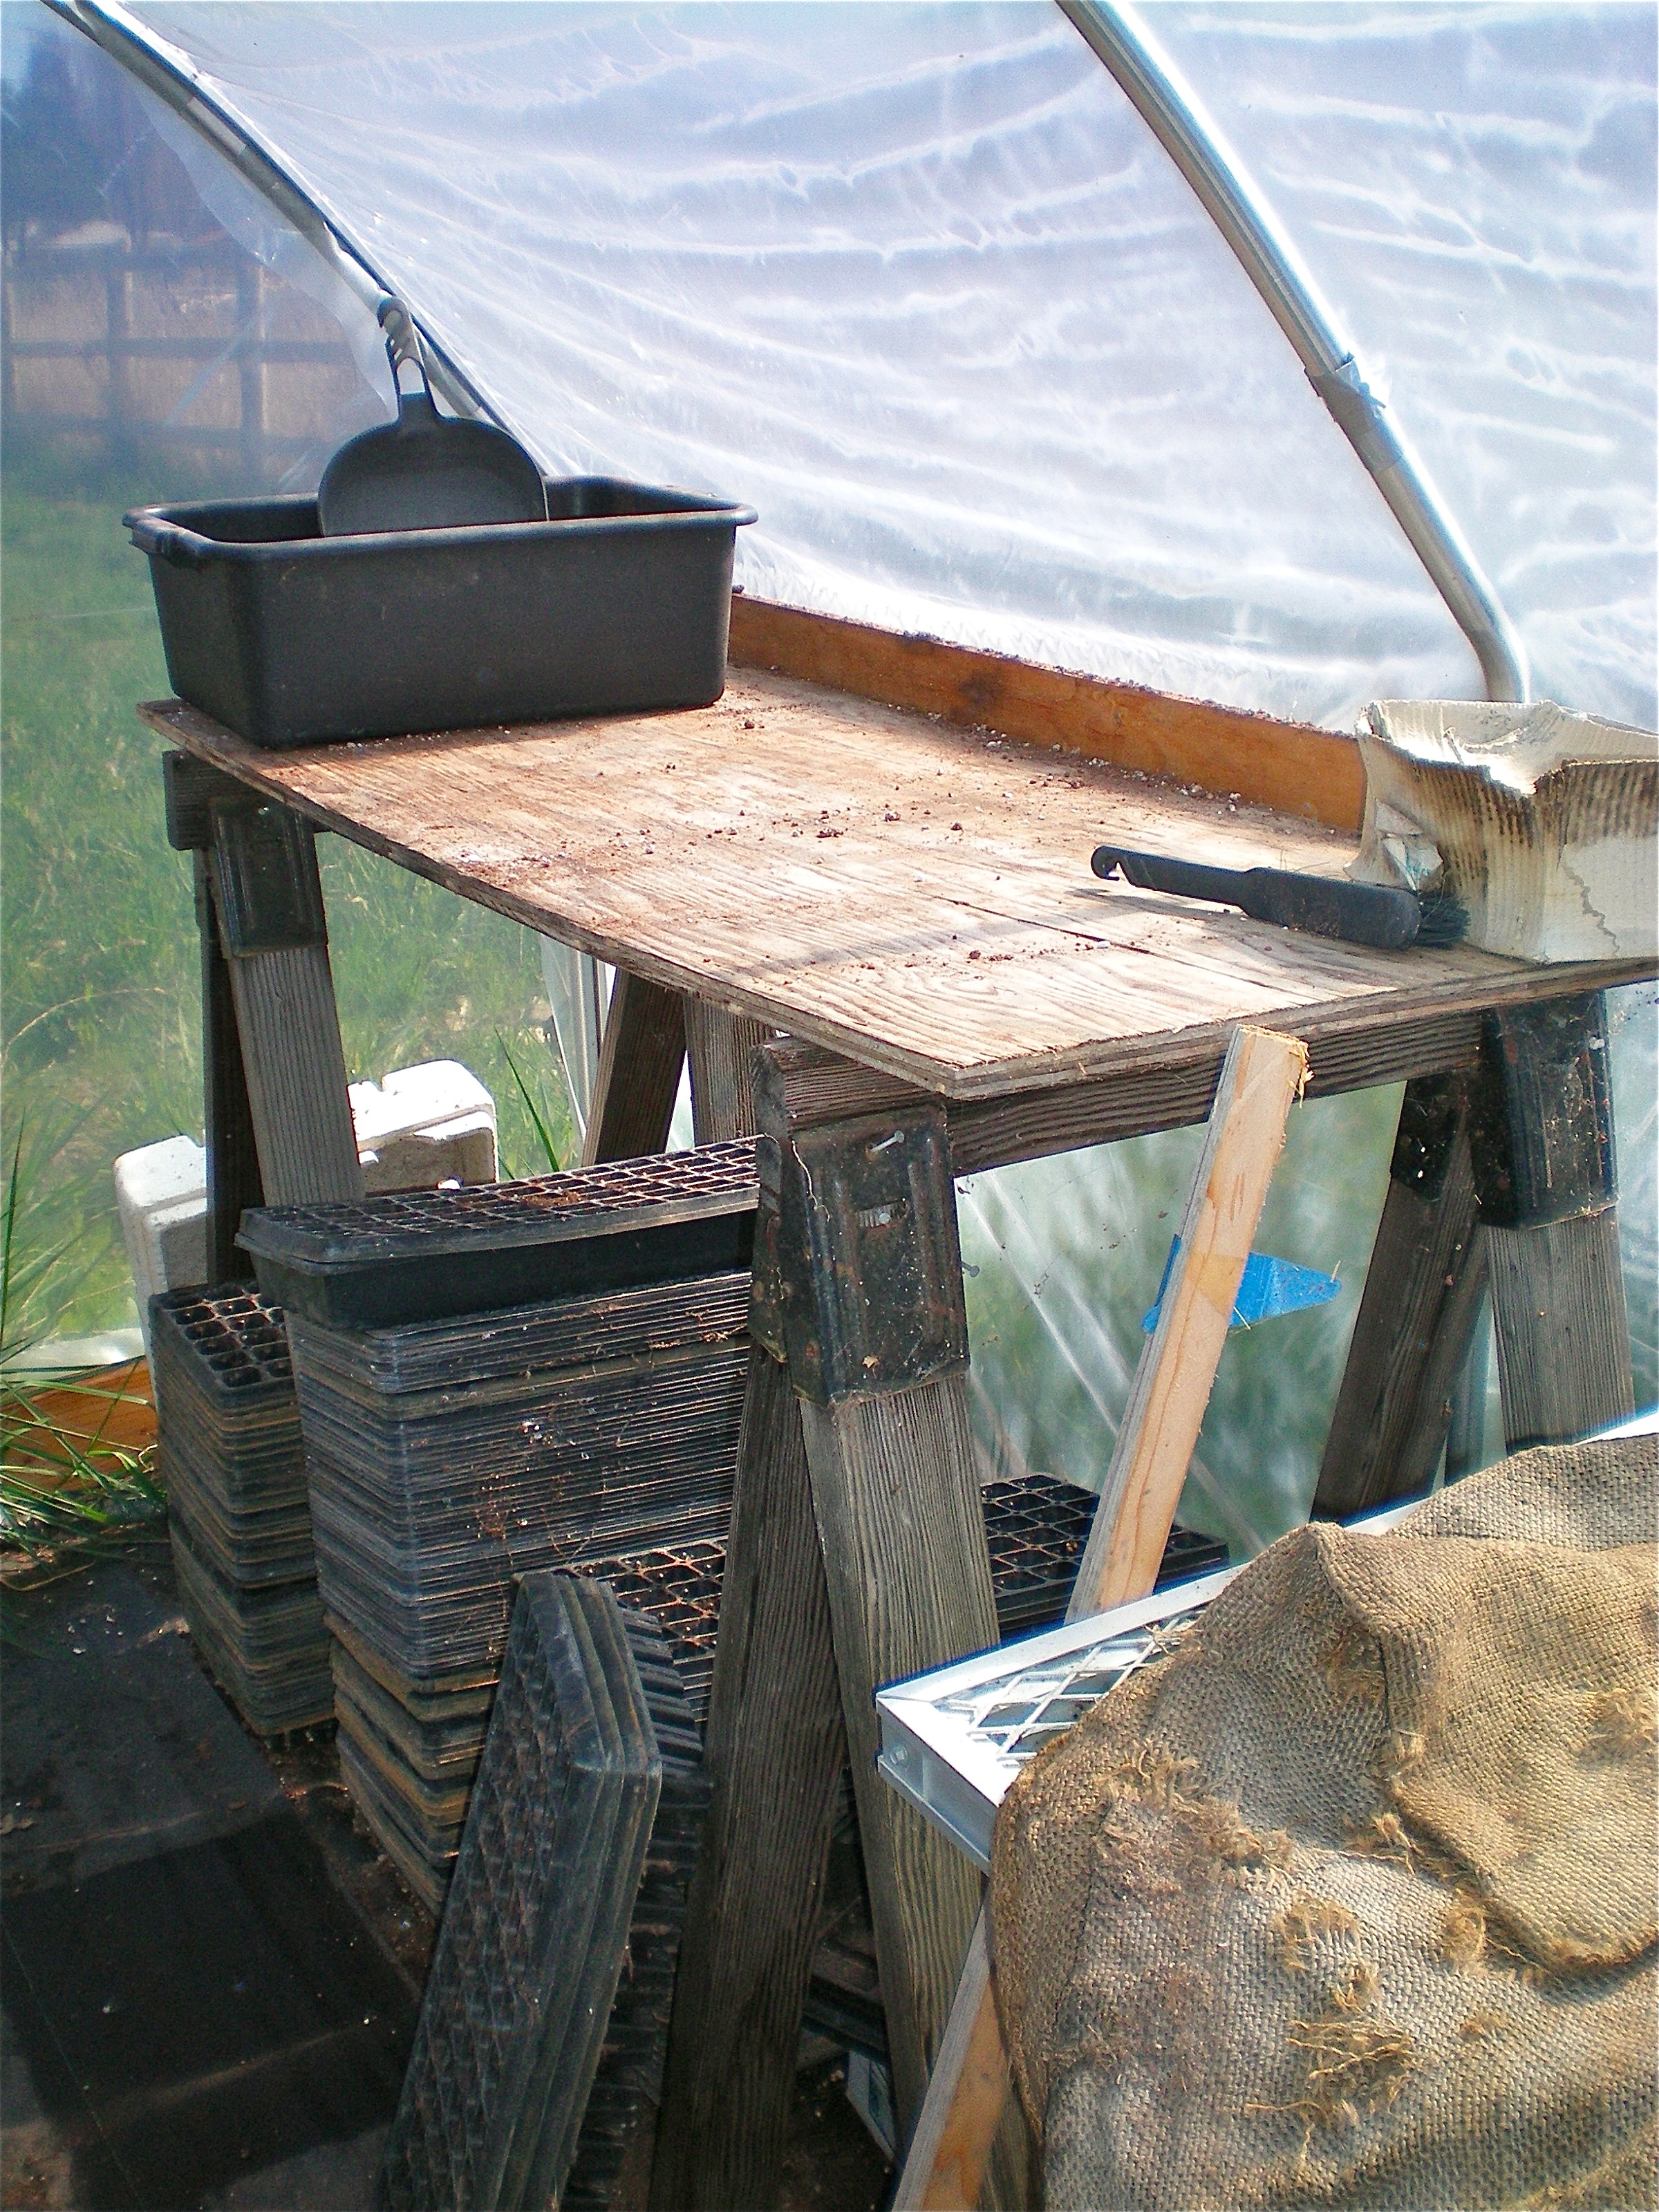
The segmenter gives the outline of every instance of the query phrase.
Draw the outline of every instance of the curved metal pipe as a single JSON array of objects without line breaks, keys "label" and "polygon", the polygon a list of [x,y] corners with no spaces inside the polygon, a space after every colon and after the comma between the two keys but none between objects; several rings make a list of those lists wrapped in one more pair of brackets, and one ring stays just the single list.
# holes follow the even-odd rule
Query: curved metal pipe
[{"label": "curved metal pipe", "polygon": [[[44,0],[52,11],[87,36],[203,136],[303,238],[373,315],[392,287],[380,276],[279,166],[272,154],[207,89],[190,58],[130,14],[117,0]],[[420,337],[433,384],[458,415],[501,420],[471,382],[422,328]]]},{"label": "curved metal pipe", "polygon": [[1476,653],[1490,700],[1525,702],[1530,694],[1526,654],[1498,598],[1427,472],[1367,386],[1352,348],[1273,208],[1180,72],[1124,0],[1058,0],[1058,3],[1146,122],[1218,228],[1298,356],[1311,384],[1370,473],[1428,574]]}]

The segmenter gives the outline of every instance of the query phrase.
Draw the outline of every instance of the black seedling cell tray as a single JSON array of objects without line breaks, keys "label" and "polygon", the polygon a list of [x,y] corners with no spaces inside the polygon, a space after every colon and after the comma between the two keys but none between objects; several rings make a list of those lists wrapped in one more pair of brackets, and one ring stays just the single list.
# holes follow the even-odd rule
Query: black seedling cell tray
[{"label": "black seedling cell tray", "polygon": [[349,1704],[415,1780],[434,1790],[471,1783],[481,1751],[494,1689],[473,1698],[451,1698],[437,1717],[419,1719],[336,1638],[331,1654],[337,1703]]},{"label": "black seedling cell tray", "polygon": [[209,1288],[181,1288],[157,1294],[149,1303],[153,1346],[158,1327],[164,1340],[193,1346],[200,1388],[219,1400],[225,1414],[246,1415],[252,1396],[281,1401],[283,1383],[292,1380],[282,1310],[244,1282]]},{"label": "black seedling cell tray", "polygon": [[720,1539],[693,1540],[602,1561],[575,1571],[602,1578],[624,1607],[649,1618],[670,1653],[691,1721],[701,1729],[707,1717],[712,1685],[726,1549],[723,1530]]},{"label": "black seedling cell tray", "polygon": [[[331,1328],[373,1331],[458,1316],[499,1315],[503,1308],[747,1268],[757,1188],[751,1144],[745,1141],[499,1185],[397,1194],[334,1207],[256,1210],[245,1217],[242,1240],[265,1276],[293,1280],[288,1310]],[[505,1280],[514,1268],[526,1271],[523,1285]],[[724,1256],[705,1260],[711,1244]]]},{"label": "black seedling cell tray", "polygon": [[559,2203],[574,2162],[621,1974],[662,1786],[664,1763],[623,1614],[603,1585],[547,1573],[521,1585],[483,1760],[426,1989],[410,2067],[381,2167],[380,2200],[394,2212],[477,2212]]},{"label": "black seedling cell tray", "polygon": [[349,1717],[337,1709],[337,1728],[336,1741],[343,1778],[356,1809],[410,1890],[434,1917],[441,1915],[455,1861],[459,1836],[446,1834],[446,1840],[435,1846],[411,1819],[406,1804],[386,1784],[372,1760],[360,1751]]},{"label": "black seedling cell tray", "polygon": [[[981,1494],[1000,1636],[1005,1639],[1055,1622],[1063,1616],[1098,1503],[1096,1495],[1060,1478],[1035,1473],[1023,1478],[995,1480],[982,1486]],[[1158,1577],[1160,1585],[1226,1565],[1228,1554],[1225,1544],[1177,1526],[1171,1531]]]},{"label": "black seedling cell tray", "polygon": [[178,695],[255,744],[270,747],[708,704],[724,690],[735,530],[756,519],[752,509],[716,498],[611,479],[586,478],[548,483],[549,521],[323,537],[314,496],[191,503],[135,509],[124,518],[133,544],[148,554],[170,678]]},{"label": "black seedling cell tray", "polygon": [[[420,1895],[437,1911],[460,1836],[453,1793],[459,1776],[477,1768],[495,1679],[490,1662],[447,1674],[416,1679],[401,1672],[372,1636],[331,1613],[341,1732],[354,1739],[353,1787],[366,1820]],[[1000,1634],[1006,1639],[1060,1620],[1095,1512],[1095,1496],[1060,1479],[1038,1474],[986,1485],[981,1491]],[[578,1563],[569,1571],[602,1579],[628,1608],[647,1614],[669,1647],[690,1717],[700,1728],[706,1718],[712,1684],[726,1548],[724,1517],[711,1535]],[[1162,1584],[1225,1563],[1225,1547],[1179,1527],[1171,1533],[1159,1579]],[[388,1608],[374,1631],[407,1653],[406,1617]]]},{"label": "black seedling cell tray", "polygon": [[239,1243],[253,1255],[262,1291],[293,1315],[332,1328],[366,1331],[749,1267],[757,1191],[752,1139],[495,1185],[389,1195],[334,1206],[255,1209],[244,1215]]},{"label": "black seedling cell tray", "polygon": [[327,1610],[406,1682],[432,1683],[499,1660],[517,1577],[548,1567],[580,1567],[665,1542],[720,1540],[729,1511],[748,1363],[746,1276],[729,1273],[392,1330],[349,1333],[290,1317],[319,1578]]},{"label": "black seedling cell tray", "polygon": [[621,1602],[625,1631],[650,1717],[662,1771],[660,1792],[629,1931],[626,1968],[617,1984],[572,2166],[557,2200],[563,2212],[603,2212],[611,2203],[635,2130],[660,2102],[664,2065],[686,1902],[710,1796],[700,1738],[678,1669],[653,1617]]},{"label": "black seedling cell tray", "polygon": [[399,1674],[380,1651],[337,1616],[326,1614],[331,1636],[363,1674],[398,1701],[418,1725],[444,1726],[451,1716],[470,1711],[478,1716],[479,1742],[499,1677],[499,1663],[489,1662],[431,1680],[415,1681]]},{"label": "black seedling cell tray", "polygon": [[169,1524],[177,1587],[198,1655],[255,1734],[270,1737],[327,1719],[333,1712],[333,1692],[328,1662],[328,1648],[314,1583],[294,1583],[250,1595],[230,1589],[197,1553],[182,1523],[175,1518]]},{"label": "black seedling cell tray", "polygon": [[[431,1911],[439,1911],[460,1838],[461,1815],[447,1796],[459,1780],[471,1782],[481,1757],[495,1686],[494,1671],[469,1670],[434,1684],[410,1681],[354,1630],[331,1616],[336,1699],[347,1778],[362,1814],[385,1850]],[[722,1540],[677,1544],[594,1562],[575,1571],[607,1584],[629,1614],[648,1619],[669,1654],[688,1725],[698,1729],[706,1717],[712,1677],[725,1547]]]},{"label": "black seedling cell tray", "polygon": [[419,1392],[453,1395],[460,1389],[514,1382],[533,1370],[556,1370],[644,1358],[679,1347],[746,1339],[750,1280],[747,1268],[590,1295],[562,1296],[528,1304],[356,1332],[299,1319],[295,1325],[307,1333],[309,1369],[327,1374],[332,1396],[372,1413],[392,1398],[411,1403]]},{"label": "black seedling cell tray", "polygon": [[256,1733],[271,1735],[327,1717],[333,1705],[327,1638],[319,1593],[299,1410],[282,1313],[244,1283],[163,1293],[151,1301],[151,1359],[158,1413],[160,1472],[167,1492],[179,1593],[203,1659]]}]

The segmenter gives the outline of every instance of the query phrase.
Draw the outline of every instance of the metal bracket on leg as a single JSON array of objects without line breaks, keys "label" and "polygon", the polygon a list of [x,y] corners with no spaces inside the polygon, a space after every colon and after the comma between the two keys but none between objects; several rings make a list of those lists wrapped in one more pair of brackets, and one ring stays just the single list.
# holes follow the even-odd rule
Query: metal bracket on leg
[{"label": "metal bracket on leg", "polygon": [[928,1108],[782,1134],[767,1127],[757,1143],[763,1204],[757,1233],[754,1323],[761,1340],[787,1362],[800,1395],[824,1407],[854,1395],[876,1395],[967,1368],[968,1342],[959,1243],[951,1182],[949,1140],[942,1109]]}]

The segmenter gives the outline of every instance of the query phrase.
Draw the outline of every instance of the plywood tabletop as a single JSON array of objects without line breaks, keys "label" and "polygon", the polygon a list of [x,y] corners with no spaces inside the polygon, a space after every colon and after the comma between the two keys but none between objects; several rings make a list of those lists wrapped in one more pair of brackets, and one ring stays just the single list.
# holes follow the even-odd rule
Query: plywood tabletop
[{"label": "plywood tabletop", "polygon": [[[650,978],[813,1041],[949,1097],[987,1097],[1206,1056],[1240,1020],[1291,1030],[1316,1047],[1322,1033],[1560,991],[1562,971],[1534,970],[1463,948],[1388,954],[1338,944],[1092,878],[1090,853],[1103,841],[1241,866],[1264,864],[1339,874],[1355,848],[1338,832],[1063,752],[968,731],[790,678],[742,669],[709,708],[273,751],[256,748],[176,700],[140,710],[163,736],[352,839],[507,915]],[[1584,989],[1641,972],[1627,963],[1573,971]]]}]

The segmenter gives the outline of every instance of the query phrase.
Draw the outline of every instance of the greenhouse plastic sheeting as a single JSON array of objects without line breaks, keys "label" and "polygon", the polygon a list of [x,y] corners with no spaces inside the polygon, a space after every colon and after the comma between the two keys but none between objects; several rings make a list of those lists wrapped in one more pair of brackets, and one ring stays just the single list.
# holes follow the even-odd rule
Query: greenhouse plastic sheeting
[{"label": "greenhouse plastic sheeting", "polygon": [[[1150,132],[1066,21],[1048,3],[838,5],[225,4],[131,11],[188,58],[553,471],[612,471],[729,492],[761,510],[738,555],[747,589],[795,604],[1339,726],[1373,696],[1479,696],[1474,659],[1242,271]],[[1155,8],[1152,22],[1258,173],[1520,625],[1540,693],[1625,720],[1654,720],[1654,14],[1649,8],[1346,6]]]}]

